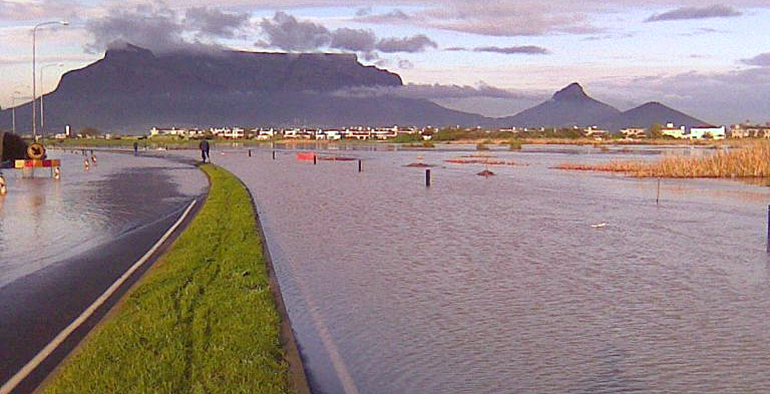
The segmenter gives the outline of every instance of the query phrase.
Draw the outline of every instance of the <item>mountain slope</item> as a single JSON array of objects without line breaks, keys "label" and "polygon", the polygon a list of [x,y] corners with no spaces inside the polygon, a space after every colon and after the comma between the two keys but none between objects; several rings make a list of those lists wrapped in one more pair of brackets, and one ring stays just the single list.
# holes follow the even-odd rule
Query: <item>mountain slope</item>
[{"label": "mountain slope", "polygon": [[[145,133],[151,126],[198,126],[203,127],[227,125],[264,126],[300,125],[325,127],[369,124],[378,125],[473,125],[489,123],[489,118],[443,108],[429,101],[392,97],[351,98],[332,93],[351,87],[402,86],[402,80],[398,75],[375,67],[361,65],[353,54],[296,54],[223,51],[216,53],[179,53],[156,55],[145,49],[126,44],[119,48],[109,50],[102,59],[82,69],[65,73],[56,91],[45,97],[46,129],[59,131],[68,123],[76,130],[89,126],[115,132]],[[29,131],[31,123],[31,107],[27,104],[16,109],[17,125],[24,125],[20,130]],[[11,125],[10,109],[0,113],[0,125]]]},{"label": "mountain slope", "polygon": [[514,116],[501,119],[502,123],[512,126],[527,127],[546,127],[589,126],[595,125],[598,121],[616,116],[621,112],[613,107],[589,97],[578,83],[573,83],[565,88],[555,93],[551,99],[535,107],[525,110]]},{"label": "mountain slope", "polygon": [[655,124],[665,125],[668,123],[673,123],[677,126],[686,125],[688,128],[706,125],[707,123],[683,113],[656,102],[649,102],[638,107],[629,110],[607,119],[601,122],[602,126],[614,131],[629,127],[636,127],[647,128]]}]

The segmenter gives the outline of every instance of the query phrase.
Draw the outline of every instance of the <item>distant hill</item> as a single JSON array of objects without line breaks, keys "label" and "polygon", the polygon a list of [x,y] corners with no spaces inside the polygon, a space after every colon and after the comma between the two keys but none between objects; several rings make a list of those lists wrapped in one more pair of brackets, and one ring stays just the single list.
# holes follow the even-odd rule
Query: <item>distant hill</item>
[{"label": "distant hill", "polygon": [[[55,91],[45,96],[46,129],[59,131],[68,123],[76,130],[88,126],[110,131],[144,133],[153,126],[184,126],[255,125],[342,126],[372,124],[377,125],[459,125],[470,126],[488,123],[489,118],[447,109],[429,101],[388,96],[376,97],[346,97],[332,93],[352,87],[390,87],[403,85],[399,75],[375,67],[361,65],[354,54],[298,54],[225,51],[213,53],[176,53],[157,55],[148,50],[128,44],[106,51],[104,58],[84,68],[66,73]],[[16,109],[17,125],[22,125],[25,132],[31,128],[31,107],[27,104]],[[10,109],[0,112],[0,128],[11,124]]]},{"label": "distant hill", "polygon": [[613,117],[604,120],[600,122],[601,126],[614,131],[629,127],[635,127],[648,128],[655,124],[666,125],[666,123],[674,123],[677,127],[683,125],[687,126],[687,128],[707,125],[707,123],[676,110],[675,110],[657,102],[650,102],[621,113]]},{"label": "distant hill", "polygon": [[578,83],[574,83],[555,93],[551,99],[539,105],[521,112],[511,117],[501,119],[501,123],[522,127],[551,127],[588,126],[596,125],[599,121],[616,116],[621,113],[618,109],[589,97]]}]

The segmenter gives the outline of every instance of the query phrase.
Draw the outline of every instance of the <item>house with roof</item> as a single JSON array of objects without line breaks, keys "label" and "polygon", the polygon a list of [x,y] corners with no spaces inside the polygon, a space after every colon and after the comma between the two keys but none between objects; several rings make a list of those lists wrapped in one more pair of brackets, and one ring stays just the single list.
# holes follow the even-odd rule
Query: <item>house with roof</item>
[{"label": "house with roof", "polygon": [[707,139],[722,140],[726,138],[726,130],[725,126],[715,127],[717,126],[702,126],[700,127],[693,127],[690,129],[689,138],[693,140],[700,139]]}]

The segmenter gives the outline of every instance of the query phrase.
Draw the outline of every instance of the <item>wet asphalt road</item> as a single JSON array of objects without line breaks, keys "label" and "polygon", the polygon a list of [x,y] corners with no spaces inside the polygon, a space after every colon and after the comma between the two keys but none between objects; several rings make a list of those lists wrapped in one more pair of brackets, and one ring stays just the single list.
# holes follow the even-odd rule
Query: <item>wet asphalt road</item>
[{"label": "wet asphalt road", "polygon": [[[206,192],[205,185],[200,185],[196,194],[178,192],[172,200],[167,198],[150,209],[144,208],[153,219],[126,223],[109,240],[76,255],[44,264],[44,268],[18,278],[0,287],[0,386],[6,382],[90,305],[130,267],[145,254],[180,217],[187,206],[195,199],[198,203],[182,225],[151,259],[129,278],[116,293],[74,332],[37,368],[10,393],[31,393],[58,364],[99,321],[120,298],[169,246],[201,206]],[[146,204],[153,201],[152,193],[152,188],[132,196],[126,190],[126,179],[138,182],[152,180],[156,186],[159,177],[174,190],[174,180],[163,175],[168,169],[153,168],[135,172],[130,160],[116,156],[115,160],[126,161],[126,169],[121,169],[99,181],[104,195],[124,205],[118,211],[125,213],[137,209],[131,204]],[[200,183],[203,177],[190,181]],[[45,248],[44,239],[40,246]]]}]

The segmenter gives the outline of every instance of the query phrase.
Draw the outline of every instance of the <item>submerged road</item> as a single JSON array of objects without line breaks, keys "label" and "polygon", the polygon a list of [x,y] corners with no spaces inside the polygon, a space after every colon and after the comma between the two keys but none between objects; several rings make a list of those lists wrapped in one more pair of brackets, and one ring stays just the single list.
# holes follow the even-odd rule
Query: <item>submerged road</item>
[{"label": "submerged road", "polygon": [[[138,225],[132,225],[110,240],[79,254],[47,264],[44,268],[14,280],[0,287],[0,394],[12,393],[16,394],[33,392],[53,370],[168,247],[194,215],[205,197],[205,187],[195,195],[177,196],[172,203],[166,203],[156,209],[154,219]],[[45,248],[45,240],[40,240],[41,248]]]}]

